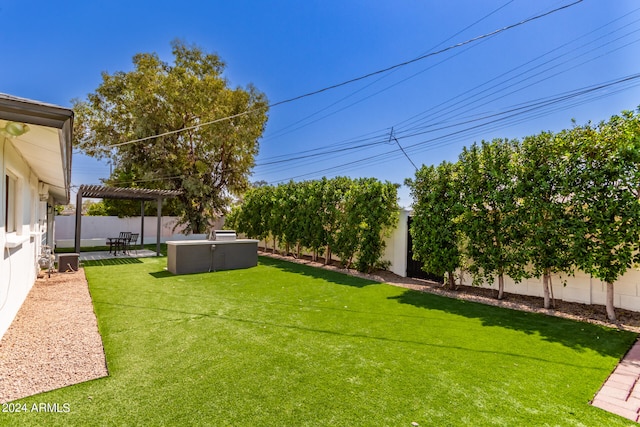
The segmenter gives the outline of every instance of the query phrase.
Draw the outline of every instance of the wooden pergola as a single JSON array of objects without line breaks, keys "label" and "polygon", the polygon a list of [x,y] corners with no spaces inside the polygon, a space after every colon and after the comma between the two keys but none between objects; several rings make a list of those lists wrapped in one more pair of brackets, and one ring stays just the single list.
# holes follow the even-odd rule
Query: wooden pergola
[{"label": "wooden pergola", "polygon": [[156,245],[156,255],[160,256],[160,245],[162,201],[166,198],[173,198],[183,193],[179,190],[165,190],[134,188],[129,188],[113,187],[94,185],[81,185],[78,190],[77,194],[76,203],[75,245],[75,252],[80,253],[81,235],[82,207],[82,200],[84,197],[89,198],[135,200],[141,201],[141,245],[144,245],[144,201],[157,201],[157,222]]}]

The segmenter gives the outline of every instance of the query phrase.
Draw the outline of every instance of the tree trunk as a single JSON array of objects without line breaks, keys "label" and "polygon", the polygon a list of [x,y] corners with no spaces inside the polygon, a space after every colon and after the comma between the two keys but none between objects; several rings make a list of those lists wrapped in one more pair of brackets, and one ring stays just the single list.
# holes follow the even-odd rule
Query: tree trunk
[{"label": "tree trunk", "polygon": [[300,244],[298,241],[296,248],[296,258],[300,259]]},{"label": "tree trunk", "polygon": [[454,272],[448,272],[448,285],[450,290],[455,290],[455,279],[453,273]]},{"label": "tree trunk", "polygon": [[614,287],[613,283],[606,283],[606,309],[607,315],[610,321],[616,321],[616,316],[614,306]]},{"label": "tree trunk", "polygon": [[550,277],[549,270],[545,268],[543,275],[543,284],[544,304],[544,308],[549,310],[550,306],[550,298],[549,281]]},{"label": "tree trunk", "polygon": [[500,274],[498,277],[498,294],[497,298],[498,300],[502,300],[504,295],[504,278],[503,274]]},{"label": "tree trunk", "polygon": [[326,248],[325,260],[324,264],[327,265],[329,265],[330,264],[331,250],[329,245],[327,245]]},{"label": "tree trunk", "polygon": [[555,299],[553,289],[552,279],[550,273],[549,276],[549,287],[551,299],[551,304],[552,308],[556,309],[555,303]]}]

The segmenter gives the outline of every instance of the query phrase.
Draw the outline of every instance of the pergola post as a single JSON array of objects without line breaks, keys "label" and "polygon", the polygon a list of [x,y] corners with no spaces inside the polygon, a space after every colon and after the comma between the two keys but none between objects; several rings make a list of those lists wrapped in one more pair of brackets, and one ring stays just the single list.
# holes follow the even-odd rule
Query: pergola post
[{"label": "pergola post", "polygon": [[161,227],[162,207],[162,203],[163,199],[160,197],[158,197],[157,202],[157,228],[156,255],[160,257],[160,245]]},{"label": "pergola post", "polygon": [[140,236],[141,242],[140,244],[142,249],[144,249],[144,231],[145,213],[144,200],[142,200],[141,203],[141,229]]},{"label": "pergola post", "polygon": [[80,252],[82,201],[83,197],[92,198],[103,198],[133,200],[141,200],[141,206],[141,245],[144,245],[144,201],[157,201],[158,211],[157,228],[156,255],[160,256],[161,219],[162,215],[162,207],[163,199],[177,196],[181,194],[181,190],[166,190],[148,189],[98,186],[89,186],[81,185],[77,193],[76,212],[76,225],[75,248],[76,252]]},{"label": "pergola post", "polygon": [[75,249],[74,247],[75,252],[79,254],[81,249],[81,230],[82,208],[82,189],[79,189],[77,193],[76,202],[76,213],[75,236]]}]

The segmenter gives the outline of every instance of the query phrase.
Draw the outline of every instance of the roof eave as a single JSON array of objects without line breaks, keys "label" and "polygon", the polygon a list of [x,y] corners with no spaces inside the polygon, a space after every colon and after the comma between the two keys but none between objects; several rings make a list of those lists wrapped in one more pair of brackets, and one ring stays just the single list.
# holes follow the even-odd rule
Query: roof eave
[{"label": "roof eave", "polygon": [[58,188],[58,191],[52,190],[52,195],[56,203],[64,204],[68,204],[70,200],[71,172],[72,158],[72,143],[73,121],[74,115],[73,110],[58,106],[0,93],[0,117],[5,120],[49,127],[59,129],[59,136],[61,163],[63,169],[64,181],[64,188]]}]

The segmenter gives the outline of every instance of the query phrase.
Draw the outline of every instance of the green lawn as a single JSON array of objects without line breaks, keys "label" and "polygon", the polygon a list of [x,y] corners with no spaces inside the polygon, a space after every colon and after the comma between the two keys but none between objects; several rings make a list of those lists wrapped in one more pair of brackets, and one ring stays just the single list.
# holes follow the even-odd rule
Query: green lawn
[{"label": "green lawn", "polygon": [[597,426],[635,425],[629,421],[592,407],[588,403],[637,336],[633,334],[582,323],[444,298],[263,257],[258,268],[179,276],[165,272],[166,258],[151,258],[85,267],[106,352],[110,377],[23,399],[19,403],[69,403],[70,413],[0,414],[2,425],[139,425],[310,426],[410,426],[413,421],[421,426],[546,425]]}]

